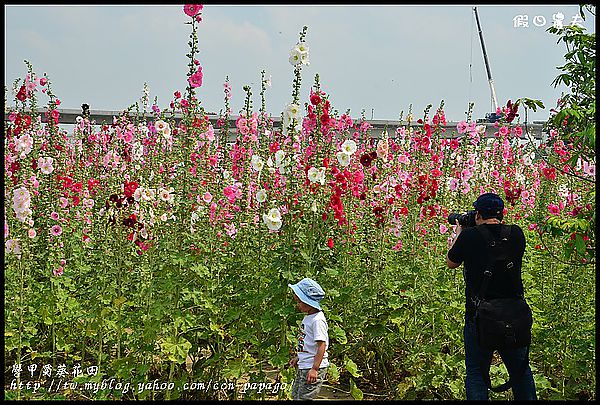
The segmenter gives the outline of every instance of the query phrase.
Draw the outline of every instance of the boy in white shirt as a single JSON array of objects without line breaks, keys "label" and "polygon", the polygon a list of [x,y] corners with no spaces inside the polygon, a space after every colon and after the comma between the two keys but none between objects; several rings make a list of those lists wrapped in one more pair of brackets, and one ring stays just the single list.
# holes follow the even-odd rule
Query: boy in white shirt
[{"label": "boy in white shirt", "polygon": [[296,284],[288,286],[292,288],[298,309],[306,314],[302,321],[298,337],[297,356],[290,360],[289,365],[298,367],[292,390],[292,399],[297,400],[312,400],[317,396],[325,379],[329,363],[327,349],[329,345],[327,322],[319,303],[326,295],[317,282],[309,278],[305,278]]}]

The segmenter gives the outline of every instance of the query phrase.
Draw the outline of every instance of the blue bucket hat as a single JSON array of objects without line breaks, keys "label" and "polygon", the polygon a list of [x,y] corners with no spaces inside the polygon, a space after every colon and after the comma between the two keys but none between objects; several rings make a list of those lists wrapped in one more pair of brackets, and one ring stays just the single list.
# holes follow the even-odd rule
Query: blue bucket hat
[{"label": "blue bucket hat", "polygon": [[305,278],[301,280],[301,281],[294,285],[288,284],[289,288],[290,286],[294,292],[302,302],[314,308],[321,310],[319,302],[324,298],[325,294],[323,290],[317,282],[309,278]]},{"label": "blue bucket hat", "polygon": [[494,193],[485,193],[480,195],[474,203],[473,201],[473,206],[477,212],[478,211],[485,217],[497,216],[502,214],[504,207],[504,203],[500,196]]}]

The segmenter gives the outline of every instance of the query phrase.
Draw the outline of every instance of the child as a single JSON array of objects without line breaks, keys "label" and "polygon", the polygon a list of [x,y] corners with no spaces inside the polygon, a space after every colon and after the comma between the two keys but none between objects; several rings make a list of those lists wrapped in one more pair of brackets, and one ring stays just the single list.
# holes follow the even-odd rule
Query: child
[{"label": "child", "polygon": [[306,313],[302,321],[298,337],[297,356],[290,360],[289,365],[298,368],[292,391],[292,399],[297,400],[314,400],[320,390],[326,375],[329,363],[326,349],[329,345],[328,332],[328,325],[319,303],[324,298],[325,294],[320,285],[310,278],[305,278],[296,284],[287,286],[292,288],[297,306],[300,311]]}]

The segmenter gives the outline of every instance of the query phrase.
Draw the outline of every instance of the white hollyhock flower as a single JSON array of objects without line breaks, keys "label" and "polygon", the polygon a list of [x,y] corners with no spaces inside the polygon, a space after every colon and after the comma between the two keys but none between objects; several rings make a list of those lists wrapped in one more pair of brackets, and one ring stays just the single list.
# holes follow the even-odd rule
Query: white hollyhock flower
[{"label": "white hollyhock flower", "polygon": [[345,167],[349,165],[350,163],[350,161],[351,155],[343,151],[339,151],[341,152],[337,152],[336,156],[340,165],[340,166]]},{"label": "white hollyhock flower", "polygon": [[172,187],[170,187],[169,190],[162,188],[158,190],[159,198],[163,201],[167,202],[172,203],[174,199],[173,192],[174,191]]},{"label": "white hollyhock flower", "polygon": [[251,165],[254,171],[259,172],[263,169],[264,165],[264,163],[262,159],[257,155],[253,155],[251,159]]},{"label": "white hollyhock flower", "polygon": [[318,180],[319,182],[319,172],[317,168],[316,167],[312,167],[308,170],[307,174],[308,178],[311,182],[312,183],[316,183]]},{"label": "white hollyhock flower", "polygon": [[285,118],[289,122],[294,119],[298,120],[300,113],[300,107],[296,104],[292,103],[285,105],[284,114],[284,120]]},{"label": "white hollyhock flower", "polygon": [[142,187],[138,187],[135,191],[133,195],[135,201],[138,202],[142,200],[143,198],[142,196],[144,192]]},{"label": "white hollyhock flower", "polygon": [[279,150],[275,152],[275,165],[276,167],[280,167],[286,155],[286,154],[283,150],[279,149]]},{"label": "white hollyhock flower", "polygon": [[341,146],[341,150],[349,155],[351,155],[355,153],[357,149],[357,146],[355,141],[351,140],[345,140]]},{"label": "white hollyhock flower", "polygon": [[265,190],[263,189],[259,189],[261,190],[258,190],[255,197],[257,201],[257,202],[262,203],[266,200],[267,195]]},{"label": "white hollyhock flower", "polygon": [[535,156],[535,151],[534,153],[533,151],[528,154],[525,154],[523,157],[523,164],[526,166],[531,166],[533,162],[533,160]]},{"label": "white hollyhock flower", "polygon": [[302,63],[302,54],[297,47],[295,47],[290,51],[289,62],[294,66],[296,66]]},{"label": "white hollyhock flower", "polygon": [[132,154],[133,160],[140,160],[143,155],[144,150],[143,145],[139,142],[135,142],[132,148]]},{"label": "white hollyhock flower", "polygon": [[309,180],[313,183],[317,183],[317,182],[323,185],[325,181],[325,169],[326,168],[322,167],[318,169],[315,167],[311,167],[308,171],[307,175]]},{"label": "white hollyhock flower", "polygon": [[168,123],[162,120],[158,120],[155,124],[155,129],[156,127],[157,132],[161,133],[165,138],[169,138],[171,131],[170,127]]},{"label": "white hollyhock flower", "polygon": [[263,220],[269,229],[275,231],[280,229],[282,225],[281,215],[280,211],[276,208],[272,208],[267,214],[263,214]]},{"label": "white hollyhock flower", "polygon": [[144,193],[142,196],[143,200],[146,201],[153,201],[155,198],[155,190],[153,189],[144,189]]}]

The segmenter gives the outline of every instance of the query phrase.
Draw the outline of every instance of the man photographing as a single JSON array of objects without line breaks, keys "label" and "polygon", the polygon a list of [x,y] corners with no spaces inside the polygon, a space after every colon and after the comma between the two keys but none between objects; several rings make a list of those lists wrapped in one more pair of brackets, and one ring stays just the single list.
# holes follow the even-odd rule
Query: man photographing
[{"label": "man photographing", "polygon": [[[502,225],[504,202],[496,193],[484,193],[473,204],[474,210],[464,215],[453,214],[449,215],[449,222],[457,224],[456,236],[452,242],[446,258],[448,267],[455,268],[464,263],[463,273],[466,287],[465,324],[463,332],[464,337],[466,374],[465,386],[467,400],[488,400],[488,389],[501,392],[511,386],[515,400],[537,400],[533,377],[528,361],[531,321],[531,313],[523,297],[523,286],[521,276],[521,266],[526,244],[522,229],[517,225]],[[509,373],[510,381],[497,389],[490,387],[489,372],[493,351],[497,349]],[[494,312],[505,314],[510,313],[510,318],[491,321],[485,317]],[[489,336],[496,325],[501,325],[499,338]]]}]

